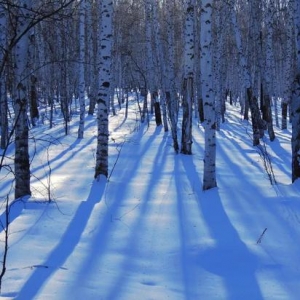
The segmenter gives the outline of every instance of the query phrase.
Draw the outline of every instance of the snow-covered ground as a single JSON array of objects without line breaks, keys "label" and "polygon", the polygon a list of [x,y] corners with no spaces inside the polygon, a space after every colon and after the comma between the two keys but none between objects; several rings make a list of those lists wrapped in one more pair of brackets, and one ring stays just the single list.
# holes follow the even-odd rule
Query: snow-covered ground
[{"label": "snow-covered ground", "polygon": [[[78,117],[74,116],[70,134],[65,137],[62,123],[49,130],[45,124],[31,130],[36,139],[32,171],[37,178],[32,178],[32,197],[21,203],[14,204],[11,214],[7,268],[2,284],[2,293],[0,299],[111,300],[199,300],[221,300],[300,299],[300,186],[299,181],[291,185],[291,155],[290,144],[291,130],[283,131],[276,129],[277,139],[271,143],[266,139],[261,149],[252,146],[250,125],[241,119],[239,107],[227,105],[226,122],[217,134],[217,178],[218,188],[203,192],[202,185],[204,147],[204,129],[195,122],[193,130],[194,139],[192,156],[176,155],[173,150],[170,132],[165,133],[162,127],[156,127],[154,119],[150,119],[150,126],[137,123],[137,107],[132,100],[128,119],[124,120],[124,108],[110,119],[110,176],[108,182],[103,178],[98,181],[93,180],[95,160],[96,138],[96,117],[87,117],[84,140],[77,140]],[[1,177],[0,188],[2,196],[9,187]],[[261,156],[264,151],[268,153],[272,165]],[[49,186],[52,202],[47,201]],[[276,184],[271,185],[270,178],[276,180]]]}]

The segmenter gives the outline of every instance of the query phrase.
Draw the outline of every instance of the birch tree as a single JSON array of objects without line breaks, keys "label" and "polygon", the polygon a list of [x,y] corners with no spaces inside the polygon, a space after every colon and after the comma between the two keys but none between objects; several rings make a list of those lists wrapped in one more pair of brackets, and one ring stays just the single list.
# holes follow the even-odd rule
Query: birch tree
[{"label": "birch tree", "polygon": [[[153,34],[152,30],[153,10],[152,8],[153,4],[151,0],[145,0],[145,48],[146,60],[145,65],[146,63],[146,80],[145,93],[143,107],[143,111],[142,122],[145,118],[145,116],[148,109],[147,104],[148,91],[150,91],[150,98],[151,112],[153,111],[154,103],[156,96],[155,86],[154,71],[153,53],[152,40],[152,34]],[[162,124],[161,123],[156,125]]]},{"label": "birch tree", "polygon": [[260,141],[261,133],[261,120],[260,113],[258,105],[257,98],[254,94],[253,87],[253,81],[251,76],[251,72],[248,60],[247,59],[242,42],[242,38],[241,31],[238,24],[237,19],[236,13],[234,5],[234,0],[230,0],[229,2],[231,14],[231,19],[233,27],[236,44],[242,76],[243,86],[245,87],[246,91],[247,100],[251,111],[251,115],[253,136],[253,146],[259,145]]},{"label": "birch tree", "polygon": [[84,135],[85,113],[85,54],[85,21],[86,5],[85,0],[82,0],[80,4],[79,11],[79,88],[79,94],[80,112],[80,116],[78,132],[78,139],[82,139]]},{"label": "birch tree", "polygon": [[226,58],[225,47],[224,48],[227,30],[225,20],[226,15],[224,13],[223,9],[223,5],[218,6],[220,7],[215,6],[215,14],[214,23],[216,28],[215,33],[212,37],[214,41],[211,46],[214,47],[213,56],[213,73],[215,74],[214,79],[214,83],[213,87],[215,96],[215,101],[216,123],[216,130],[220,130],[220,123],[226,121],[224,116],[225,112],[225,88],[224,88],[226,80],[226,75],[224,63]]},{"label": "birch tree", "polygon": [[91,66],[91,70],[92,74],[90,74],[91,82],[89,89],[89,107],[88,114],[93,116],[95,108],[98,90],[98,81],[99,71],[98,67],[99,59],[99,38],[98,40],[99,32],[99,25],[98,27],[99,19],[99,15],[100,11],[99,6],[100,5],[98,1],[92,1],[91,4],[90,1],[86,1],[87,7],[86,9],[89,15],[88,20],[89,28],[88,32],[89,58],[89,63]]},{"label": "birch tree", "polygon": [[28,66],[30,74],[30,77],[27,81],[27,85],[30,86],[28,94],[29,100],[29,108],[31,125],[36,126],[39,118],[38,97],[37,86],[38,82],[38,78],[35,71],[36,70],[38,65],[39,65],[38,52],[36,49],[37,45],[36,44],[37,37],[36,36],[36,32],[35,28],[32,28],[29,32],[29,36],[28,57]]},{"label": "birch tree", "polygon": [[[163,51],[161,43],[161,28],[160,21],[158,17],[159,0],[154,0],[153,11],[153,30],[155,50],[154,52],[155,58],[156,79],[155,77],[156,88],[160,90],[165,90],[165,63],[163,59]],[[157,97],[153,99],[154,101],[156,125],[158,126],[163,124],[165,132],[169,131],[168,130],[168,124],[166,114],[166,108],[165,95],[164,93],[159,96],[156,91]],[[163,114],[161,115],[161,110]]]},{"label": "birch tree", "polygon": [[61,107],[61,111],[63,115],[64,123],[65,135],[69,135],[69,123],[71,120],[71,114],[70,107],[72,95],[70,86],[71,84],[71,75],[69,63],[70,59],[70,51],[68,48],[69,43],[68,39],[71,35],[70,25],[67,18],[62,23],[63,26],[60,27],[60,34],[58,38],[57,38],[59,42],[60,46],[60,57],[62,61],[60,65],[61,65],[60,72],[60,79],[61,79],[58,83],[58,91],[60,102]]},{"label": "birch tree", "polygon": [[100,59],[99,90],[97,102],[98,111],[97,114],[97,122],[98,128],[97,141],[96,162],[95,173],[94,177],[98,179],[100,175],[108,176],[108,140],[109,136],[108,127],[108,113],[110,94],[111,71],[112,61],[112,52],[113,32],[112,28],[113,12],[113,0],[103,0],[101,4],[101,11],[100,46]]},{"label": "birch tree", "polygon": [[285,18],[286,17],[285,27],[286,31],[285,56],[283,59],[285,60],[285,71],[284,69],[285,86],[284,93],[281,105],[282,113],[282,129],[287,129],[288,108],[291,103],[293,95],[292,94],[293,88],[294,74],[294,70],[293,66],[294,64],[294,60],[293,49],[295,48],[294,31],[294,18],[296,17],[294,14],[294,6],[295,0],[292,0],[287,3]]},{"label": "birch tree", "polygon": [[[262,52],[266,51],[265,52],[265,61],[264,65],[262,69],[262,84],[263,88],[262,90],[261,99],[263,106],[263,117],[267,124],[267,128],[271,142],[275,139],[275,135],[273,127],[273,122],[271,106],[271,98],[273,90],[272,85],[272,65],[274,64],[273,53],[273,26],[274,4],[274,0],[270,0],[268,4],[267,8],[265,8],[266,16],[265,14],[265,19],[266,29],[265,27],[266,34],[266,38],[265,47],[262,47]],[[261,54],[264,55],[264,53]]]},{"label": "birch tree", "polygon": [[[6,81],[5,76],[3,71],[1,71],[0,74],[0,122],[1,136],[0,147],[1,149],[5,149],[7,145],[8,141],[8,119],[7,112],[8,106],[7,108],[6,85]],[[4,8],[1,4],[0,9],[0,49],[5,49],[6,47],[7,24],[7,16]],[[3,70],[2,66],[4,62],[4,55],[2,51],[0,51],[1,70]]]},{"label": "birch tree", "polygon": [[178,135],[177,129],[178,113],[178,103],[176,94],[175,71],[175,31],[174,33],[175,25],[174,26],[175,18],[174,14],[175,6],[175,0],[165,0],[164,4],[166,17],[167,29],[167,43],[166,66],[166,78],[165,82],[166,96],[166,102],[168,109],[168,113],[170,121],[171,132],[173,141],[173,148],[177,154],[179,150]]},{"label": "birch tree", "polygon": [[192,114],[193,92],[194,67],[193,62],[194,64],[194,11],[195,7],[194,4],[194,0],[187,0],[185,9],[186,13],[185,20],[184,45],[184,72],[183,87],[182,108],[183,112],[182,129],[181,149],[181,153],[186,154],[192,154]]},{"label": "birch tree", "polygon": [[292,182],[293,182],[300,177],[300,0],[295,0],[294,13],[296,33],[296,68],[293,91],[292,106],[292,142],[291,140],[292,146]]},{"label": "birch tree", "polygon": [[31,194],[30,185],[30,171],[29,152],[28,131],[29,133],[27,115],[28,105],[28,101],[25,78],[28,73],[27,64],[28,63],[27,59],[29,42],[28,38],[28,30],[32,17],[30,13],[32,9],[32,5],[31,0],[20,1],[20,7],[18,10],[18,21],[16,31],[20,38],[20,39],[15,49],[15,82],[13,99],[14,97],[15,119],[15,157],[14,161],[15,183],[15,198],[19,198]]},{"label": "birch tree", "polygon": [[[6,35],[1,37],[1,43],[0,77],[2,85],[2,94],[5,98],[8,93],[11,97],[14,111],[13,125],[9,137],[14,135],[15,139],[14,174],[15,176],[15,198],[19,198],[30,194],[30,172],[29,147],[29,122],[28,118],[29,98],[31,95],[32,105],[31,117],[36,118],[37,114],[37,78],[33,72],[37,65],[35,63],[38,59],[35,39],[36,39],[37,25],[55,15],[72,4],[75,0],[55,2],[48,3],[48,2],[25,0],[19,0],[17,1],[2,1],[0,4],[0,22],[2,27],[0,31]],[[7,101],[3,110],[1,106],[2,113],[7,109]],[[38,55],[42,55],[43,51]],[[30,86],[30,91],[27,86]]]},{"label": "birch tree", "polygon": [[203,190],[207,190],[217,186],[216,177],[216,170],[215,166],[216,156],[216,124],[215,103],[213,87],[212,80],[213,82],[212,49],[212,0],[202,0],[201,9],[201,70],[202,90],[202,94],[205,122],[204,120],[205,138],[204,169],[203,180]]}]

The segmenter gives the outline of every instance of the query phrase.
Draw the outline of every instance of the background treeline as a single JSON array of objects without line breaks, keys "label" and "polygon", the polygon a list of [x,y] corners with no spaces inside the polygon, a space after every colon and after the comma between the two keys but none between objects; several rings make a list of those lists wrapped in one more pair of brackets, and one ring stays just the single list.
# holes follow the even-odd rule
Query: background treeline
[{"label": "background treeline", "polygon": [[[241,105],[241,114],[245,120],[251,119],[253,134],[253,145],[257,146],[267,130],[270,141],[276,138],[273,125],[286,130],[288,122],[293,120],[292,158],[292,181],[300,176],[298,154],[300,148],[299,101],[299,43],[299,0],[226,0],[113,0],[84,0],[80,1],[54,0],[13,0],[0,2],[0,114],[2,158],[0,168],[6,167],[3,162],[8,145],[15,142],[15,151],[12,171],[15,177],[15,198],[30,194],[30,160],[28,149],[28,134],[30,127],[43,123],[53,127],[55,111],[59,110],[63,115],[65,135],[69,133],[69,122],[74,117],[79,118],[78,138],[84,138],[84,114],[94,115],[99,103],[99,77],[103,75],[102,66],[109,57],[109,71],[105,86],[110,90],[104,114],[115,114],[117,109],[127,105],[129,93],[137,93],[141,122],[147,121],[149,114],[155,114],[156,125],[164,125],[165,131],[171,130],[175,152],[192,155],[192,118],[197,117],[204,127],[206,134],[204,190],[215,186],[215,132],[225,120],[226,103]],[[182,109],[182,123],[178,124],[179,109]],[[105,34],[105,28],[111,25],[111,34]],[[111,41],[109,55],[105,52],[108,48],[105,43]],[[112,24],[106,24],[108,15],[112,18]],[[102,155],[107,156],[107,151],[102,150]],[[98,126],[102,117],[98,114]],[[279,124],[279,113],[283,121]],[[98,136],[102,132],[98,127]]]}]

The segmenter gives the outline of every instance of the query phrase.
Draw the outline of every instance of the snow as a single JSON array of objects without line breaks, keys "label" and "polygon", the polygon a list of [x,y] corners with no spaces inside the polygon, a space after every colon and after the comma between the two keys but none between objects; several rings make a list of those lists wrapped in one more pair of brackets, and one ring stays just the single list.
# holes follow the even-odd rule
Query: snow
[{"label": "snow", "polygon": [[[299,181],[291,184],[291,170],[290,129],[282,131],[275,127],[277,138],[273,143],[264,138],[261,149],[252,146],[251,126],[241,118],[238,106],[227,106],[226,121],[217,134],[217,188],[202,192],[202,183],[204,148],[204,130],[194,119],[193,136],[193,155],[187,156],[173,153],[171,132],[165,133],[162,127],[156,127],[153,116],[148,124],[139,124],[136,103],[131,99],[129,117],[124,121],[124,109],[117,111],[117,116],[110,116],[110,174],[108,182],[102,177],[99,181],[93,180],[96,148],[96,117],[86,117],[84,140],[77,140],[78,116],[73,117],[69,135],[65,137],[63,125],[58,119],[55,127],[51,129],[42,124],[31,130],[36,140],[32,170],[36,177],[32,177],[32,197],[13,205],[9,230],[9,247],[7,269],[2,284],[1,299],[63,299],[146,300],[241,299],[246,300],[273,299],[299,299],[300,291],[300,188]],[[261,152],[264,148],[268,152],[276,184],[271,184]],[[8,178],[1,174],[0,188],[2,197],[9,188]],[[49,181],[52,201],[48,202]],[[1,240],[5,237],[2,229]]]}]

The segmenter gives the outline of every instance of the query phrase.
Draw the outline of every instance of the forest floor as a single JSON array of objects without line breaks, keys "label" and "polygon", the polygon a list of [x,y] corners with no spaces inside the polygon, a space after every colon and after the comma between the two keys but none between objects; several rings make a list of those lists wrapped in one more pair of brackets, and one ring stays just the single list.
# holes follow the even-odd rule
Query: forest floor
[{"label": "forest floor", "polygon": [[[95,117],[86,117],[85,139],[77,140],[78,116],[73,116],[69,135],[65,137],[63,125],[59,122],[51,129],[43,123],[31,130],[32,158],[32,196],[12,206],[9,230],[9,246],[7,268],[2,284],[1,299],[28,299],[149,300],[199,300],[225,300],[300,299],[300,182],[291,183],[291,129],[283,131],[275,127],[276,141],[270,142],[265,136],[260,147],[252,147],[251,125],[241,118],[238,106],[227,106],[226,120],[217,134],[217,188],[202,192],[204,145],[204,128],[194,120],[193,135],[193,155],[175,154],[172,145],[171,132],[164,132],[163,127],[156,127],[153,116],[148,124],[139,124],[136,104],[132,99],[128,119],[124,119],[124,109],[117,111],[117,116],[110,116],[109,181],[102,178],[98,181],[93,179],[94,173],[97,129]],[[4,178],[1,173],[1,198],[9,189],[9,177]],[[1,242],[5,233],[2,228]]]}]

